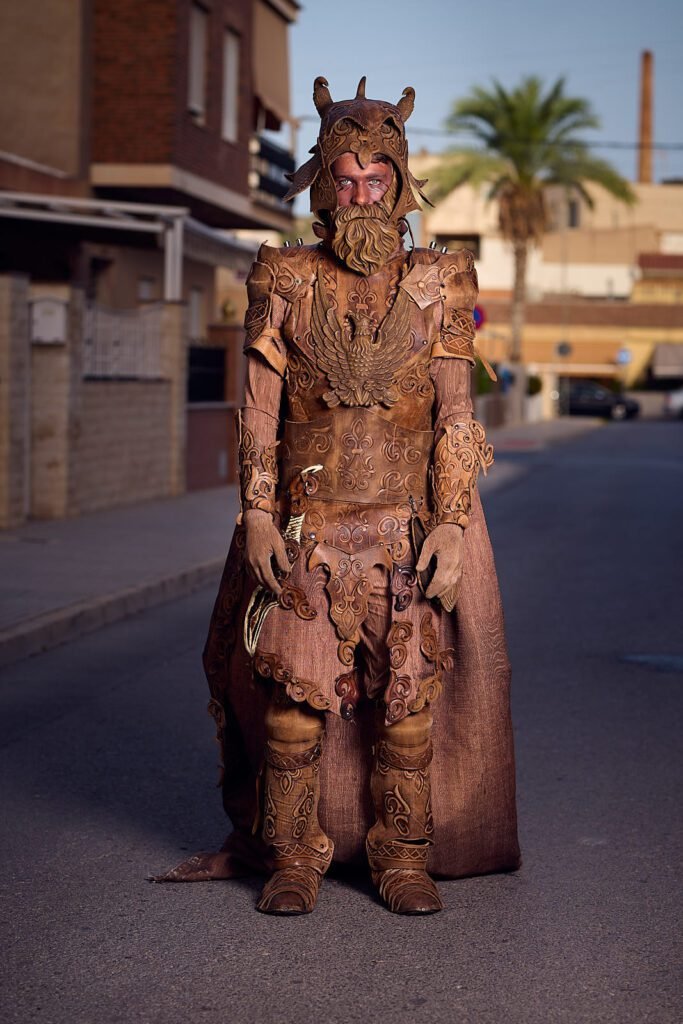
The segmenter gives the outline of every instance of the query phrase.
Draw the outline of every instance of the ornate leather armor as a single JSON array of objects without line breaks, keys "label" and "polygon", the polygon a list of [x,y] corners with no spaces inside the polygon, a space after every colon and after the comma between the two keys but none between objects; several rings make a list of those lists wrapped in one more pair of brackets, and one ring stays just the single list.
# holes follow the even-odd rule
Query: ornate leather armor
[{"label": "ornate leather armor", "polygon": [[[471,252],[442,254],[429,250],[400,251],[378,273],[366,278],[347,271],[324,246],[276,249],[263,245],[248,280],[247,353],[266,362],[283,379],[281,409],[269,409],[267,437],[242,428],[240,451],[243,507],[275,511],[283,524],[293,512],[290,499],[304,470],[316,465],[316,472],[307,476],[305,498],[297,497],[296,512],[303,514],[297,552],[278,607],[264,619],[256,649],[255,666],[283,684],[292,699],[351,717],[358,694],[353,677],[355,648],[362,638],[374,581],[389,574],[392,602],[387,641],[393,657],[389,679],[366,682],[367,693],[385,696],[387,723],[400,720],[436,696],[448,653],[423,638],[437,635],[436,609],[418,593],[410,536],[411,510],[418,508],[429,529],[442,522],[466,526],[478,468],[489,466],[492,455],[482,427],[470,419],[453,422],[453,411],[440,393],[440,379],[454,359],[474,364],[472,312],[478,285]],[[299,622],[316,618],[316,638],[327,646],[326,627],[337,653],[335,672],[313,670]],[[281,414],[275,434],[269,417]]]},{"label": "ornate leather armor", "polygon": [[[250,273],[245,404],[240,421],[240,476],[247,525],[238,527],[224,574],[205,656],[213,713],[226,759],[223,800],[236,828],[220,855],[193,857],[165,878],[230,877],[252,862],[274,868],[257,907],[270,914],[310,913],[333,854],[349,860],[360,829],[375,885],[385,905],[396,913],[431,914],[443,905],[427,869],[429,856],[455,876],[518,865],[505,649],[495,573],[481,510],[475,505],[463,551],[462,599],[456,620],[444,581],[457,581],[459,529],[468,525],[477,471],[493,458],[482,428],[472,420],[468,364],[473,363],[473,309],[478,286],[471,254],[401,249],[404,215],[415,208],[422,184],[408,170],[404,122],[413,110],[414,90],[406,88],[397,104],[366,99],[364,77],[353,99],[333,102],[325,79],[317,78],[313,95],[322,125],[311,159],[293,174],[290,196],[311,187],[311,207],[321,221],[312,228],[326,247],[262,248]],[[257,785],[256,839],[249,833],[256,768],[249,743],[261,714],[252,675],[272,682],[264,724],[267,741]],[[367,718],[353,732],[325,711],[350,719],[362,694],[377,702],[372,767],[361,750]],[[428,552],[437,554],[441,609],[422,592]],[[344,191],[360,181],[356,166],[382,195],[373,210],[347,210],[367,204],[369,193]],[[263,566],[288,560],[292,568],[278,587]],[[369,773],[374,825],[361,796],[354,790]],[[431,706],[444,686],[449,696],[437,718],[433,748]],[[248,583],[247,566],[273,590]],[[422,548],[419,588],[414,549]],[[439,785],[431,788],[432,755]],[[426,528],[438,530],[422,547]],[[320,759],[324,733],[329,753]],[[419,507],[424,522],[410,521]]]},{"label": "ornate leather armor", "polygon": [[[285,488],[300,469],[313,462],[323,463],[318,497],[371,504],[390,504],[411,494],[432,507],[426,485],[433,438],[434,381],[429,367],[434,358],[459,358],[474,363],[472,311],[478,290],[472,255],[466,250],[444,256],[427,249],[398,254],[382,271],[366,279],[342,270],[322,246],[278,250],[262,245],[248,281],[247,351],[258,351],[285,380],[286,408],[280,452],[280,481]],[[246,507],[253,507],[245,491]],[[480,432],[472,441],[479,445]]]}]

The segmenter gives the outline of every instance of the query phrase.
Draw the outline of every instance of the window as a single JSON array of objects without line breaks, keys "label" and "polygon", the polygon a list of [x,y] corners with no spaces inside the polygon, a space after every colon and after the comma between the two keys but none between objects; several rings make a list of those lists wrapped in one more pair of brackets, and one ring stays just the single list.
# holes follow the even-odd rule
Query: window
[{"label": "window", "polygon": [[[214,402],[225,402],[226,349],[222,348],[199,345],[189,345],[189,360],[187,401],[191,403]],[[226,476],[225,472],[220,476]]]},{"label": "window", "polygon": [[567,225],[570,229],[580,227],[580,202],[576,199],[573,198],[568,200]]},{"label": "window", "polygon": [[192,341],[196,341],[202,338],[203,334],[203,289],[200,287],[191,287],[189,294],[188,312],[189,324],[189,336]]},{"label": "window", "polygon": [[238,139],[239,83],[239,37],[231,31],[226,31],[224,36],[223,57],[223,98],[222,135],[225,140],[235,143]]},{"label": "window", "polygon": [[154,300],[155,282],[154,278],[148,277],[140,277],[138,280],[137,297],[139,302],[148,302]]},{"label": "window", "polygon": [[198,121],[203,122],[205,114],[206,98],[206,58],[208,27],[208,13],[198,4],[193,3],[191,7],[190,20],[189,70],[188,79],[188,108]]}]

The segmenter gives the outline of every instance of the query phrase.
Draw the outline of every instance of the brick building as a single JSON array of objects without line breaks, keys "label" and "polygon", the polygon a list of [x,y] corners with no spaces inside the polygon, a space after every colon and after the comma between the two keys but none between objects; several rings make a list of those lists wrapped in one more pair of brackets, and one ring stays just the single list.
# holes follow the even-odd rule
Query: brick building
[{"label": "brick building", "polygon": [[0,10],[0,52],[5,84],[0,99],[0,417],[0,526],[32,516],[57,516],[223,482],[234,474],[231,413],[241,383],[237,371],[240,328],[222,320],[214,289],[217,267],[244,275],[255,249],[234,235],[235,229],[288,230],[293,215],[281,201],[287,186],[283,175],[293,167],[289,130],[288,30],[300,8],[293,0],[11,0]]}]

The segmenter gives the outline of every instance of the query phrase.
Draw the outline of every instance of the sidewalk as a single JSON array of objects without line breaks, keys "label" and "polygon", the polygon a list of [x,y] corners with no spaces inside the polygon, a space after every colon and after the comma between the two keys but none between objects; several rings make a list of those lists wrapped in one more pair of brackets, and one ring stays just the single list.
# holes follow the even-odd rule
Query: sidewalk
[{"label": "sidewalk", "polygon": [[[18,528],[0,532],[0,667],[6,665],[138,612],[153,605],[177,598],[209,584],[217,586],[238,510],[237,489],[233,486],[123,507],[66,520],[35,521]],[[594,420],[565,419],[488,432],[499,456],[487,478],[480,478],[480,490],[484,496],[525,472],[514,460],[505,460],[505,453],[535,451],[571,439],[597,427]]]}]

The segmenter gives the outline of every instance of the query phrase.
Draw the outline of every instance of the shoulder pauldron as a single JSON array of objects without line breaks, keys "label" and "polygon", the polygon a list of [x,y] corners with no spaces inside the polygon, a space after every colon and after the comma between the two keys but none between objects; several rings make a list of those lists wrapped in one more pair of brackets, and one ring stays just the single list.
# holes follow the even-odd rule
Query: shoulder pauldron
[{"label": "shoulder pauldron", "polygon": [[[474,325],[473,312],[478,292],[477,276],[472,253],[465,249],[450,254],[438,254],[431,262],[417,262],[401,284],[418,306],[422,309],[437,301],[442,303],[442,323],[439,336],[432,349],[432,356],[463,358],[474,364]],[[419,255],[433,255],[424,251]]]},{"label": "shoulder pauldron", "polygon": [[311,248],[298,247],[291,250],[280,250],[264,244],[260,248],[247,280],[247,289],[249,304],[245,319],[246,341],[245,350],[257,350],[282,375],[286,370],[286,352],[282,334],[282,326],[287,306],[297,304],[310,289],[314,275],[315,258]]},{"label": "shoulder pauldron", "polygon": [[273,274],[273,292],[291,304],[301,300],[312,286],[315,277],[318,260],[318,246],[301,246],[277,248],[264,245],[259,250],[258,259],[266,264]]}]

